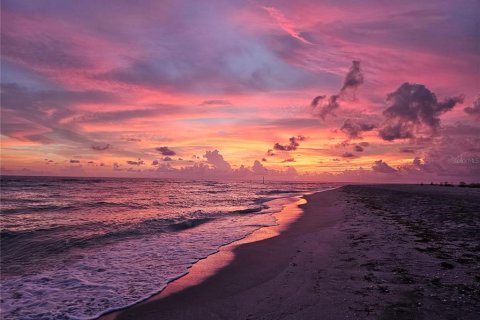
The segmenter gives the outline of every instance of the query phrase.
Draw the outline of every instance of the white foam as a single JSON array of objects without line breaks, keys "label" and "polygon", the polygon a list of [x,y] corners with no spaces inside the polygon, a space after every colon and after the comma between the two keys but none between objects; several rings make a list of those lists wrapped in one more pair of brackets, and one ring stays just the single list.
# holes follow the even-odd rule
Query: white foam
[{"label": "white foam", "polygon": [[68,264],[59,264],[57,268],[44,271],[38,274],[10,277],[1,282],[3,295],[2,314],[4,319],[93,319],[107,311],[125,307],[143,300],[160,291],[171,281],[186,273],[193,263],[217,251],[220,246],[238,240],[263,225],[270,225],[275,223],[270,215],[253,215],[242,217],[236,216],[219,219],[182,232],[164,233],[139,239],[128,240],[98,248],[76,249],[70,255],[82,257]]}]

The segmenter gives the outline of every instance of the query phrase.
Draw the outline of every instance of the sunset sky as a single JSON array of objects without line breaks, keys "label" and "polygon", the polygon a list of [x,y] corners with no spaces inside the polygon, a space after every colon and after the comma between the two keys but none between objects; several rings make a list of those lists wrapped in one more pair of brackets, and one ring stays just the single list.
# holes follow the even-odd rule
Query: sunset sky
[{"label": "sunset sky", "polygon": [[264,175],[276,178],[343,180],[473,181],[480,179],[480,6],[479,0],[381,1],[366,0],[230,1],[41,1],[3,0],[1,11],[1,109],[2,174],[157,177],[221,177],[246,178]]}]

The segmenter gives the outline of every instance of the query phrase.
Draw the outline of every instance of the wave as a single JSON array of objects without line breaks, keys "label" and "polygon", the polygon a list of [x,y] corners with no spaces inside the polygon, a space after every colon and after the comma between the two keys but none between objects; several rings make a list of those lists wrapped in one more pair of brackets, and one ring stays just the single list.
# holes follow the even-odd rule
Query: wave
[{"label": "wave", "polygon": [[254,214],[260,213],[261,211],[269,208],[267,205],[260,206],[236,210],[220,212],[205,212],[201,210],[194,211],[174,219],[170,218],[164,218],[148,219],[133,223],[126,223],[122,224],[114,223],[108,224],[91,222],[79,225],[61,226],[52,227],[47,229],[39,229],[23,231],[1,230],[0,234],[2,254],[9,256],[16,256],[19,252],[21,246],[24,254],[32,251],[54,253],[60,253],[75,247],[84,247],[98,245],[104,243],[130,238],[152,235],[165,232],[178,232],[204,224],[214,220],[237,214],[241,215]]},{"label": "wave", "polygon": [[225,190],[209,190],[204,192],[207,192],[205,193],[212,194],[225,193]]},{"label": "wave", "polygon": [[[96,201],[98,202],[94,202],[85,204],[85,206],[90,207],[95,207],[93,208],[100,207],[121,207],[133,209],[147,209],[149,206],[142,204],[130,202],[131,203],[122,203],[103,201]],[[82,206],[81,204],[80,207]]]},{"label": "wave", "polygon": [[70,210],[75,209],[75,207],[71,205],[62,206],[54,205],[36,205],[34,206],[23,207],[17,208],[11,208],[3,209],[1,210],[1,214],[10,214],[29,213],[36,212],[53,211]]},{"label": "wave", "polygon": [[260,206],[262,207],[246,208],[248,209],[237,210],[231,211],[231,213],[236,214],[245,214],[258,213],[262,211],[263,210],[268,208],[268,206]]},{"label": "wave", "polygon": [[184,221],[176,223],[171,224],[168,228],[175,231],[179,231],[196,227],[200,225],[208,222],[213,220],[215,218],[198,218],[194,219],[188,219]]},{"label": "wave", "polygon": [[[65,205],[42,205],[26,206],[14,208],[7,208],[1,210],[1,214],[21,214],[28,213],[37,212],[54,211],[52,212],[71,210],[79,210],[89,208],[100,208],[111,207],[131,209],[146,209],[150,207],[148,206],[137,203],[121,203],[102,201],[95,201],[97,202],[77,203],[73,203]],[[26,201],[16,201],[19,202],[28,202]]]},{"label": "wave", "polygon": [[283,194],[298,193],[302,191],[298,190],[268,190],[266,191],[262,191],[258,192],[258,194],[263,195]]},{"label": "wave", "polygon": [[82,184],[99,183],[107,182],[108,181],[104,179],[86,178],[61,178],[63,179],[58,179],[59,182],[76,183]]}]

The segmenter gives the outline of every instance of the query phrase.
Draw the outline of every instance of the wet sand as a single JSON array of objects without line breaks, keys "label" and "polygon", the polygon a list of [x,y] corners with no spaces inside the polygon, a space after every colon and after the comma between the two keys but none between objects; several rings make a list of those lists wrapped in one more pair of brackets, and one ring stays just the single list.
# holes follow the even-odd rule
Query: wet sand
[{"label": "wet sand", "polygon": [[172,283],[159,295],[147,301],[107,317],[118,319],[479,319],[480,310],[480,190],[476,189],[405,185],[350,186],[306,196],[306,203],[300,204],[303,214],[288,206],[279,227],[261,230],[243,243],[224,248],[220,252],[195,265],[188,275]]}]

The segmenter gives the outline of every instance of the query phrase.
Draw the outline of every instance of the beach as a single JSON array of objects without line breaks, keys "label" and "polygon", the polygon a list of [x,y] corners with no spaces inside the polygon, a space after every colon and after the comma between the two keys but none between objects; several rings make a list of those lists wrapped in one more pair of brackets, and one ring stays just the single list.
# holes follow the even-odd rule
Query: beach
[{"label": "beach", "polygon": [[292,213],[292,206],[282,214],[288,218],[280,219],[278,229],[270,228],[266,235],[235,244],[195,264],[188,275],[169,284],[163,292],[142,303],[105,317],[107,319],[478,319],[480,308],[479,252],[480,248],[480,194],[478,189],[422,185],[350,185],[333,190],[308,195],[298,202],[302,211]]}]

